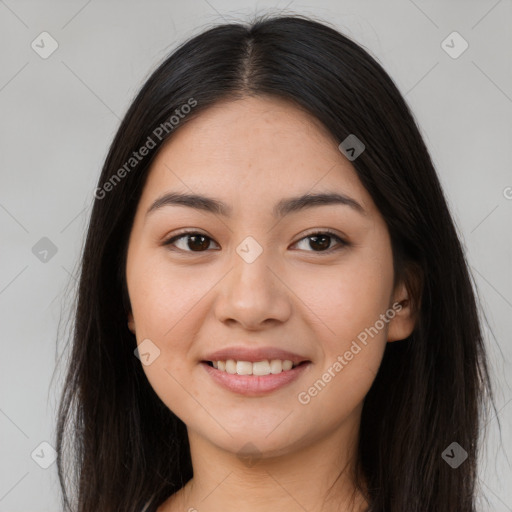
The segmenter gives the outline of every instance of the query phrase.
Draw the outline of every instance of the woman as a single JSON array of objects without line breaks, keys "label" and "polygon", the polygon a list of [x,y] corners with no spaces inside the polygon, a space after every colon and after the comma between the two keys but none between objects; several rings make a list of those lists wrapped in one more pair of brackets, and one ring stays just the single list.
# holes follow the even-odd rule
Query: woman
[{"label": "woman", "polygon": [[[327,25],[302,16],[265,17],[247,26],[231,23],[207,30],[178,47],[147,80],[125,116],[111,146],[96,191],[82,263],[71,360],[60,407],[57,439],[59,472],[66,510],[89,511],[278,510],[404,512],[423,511],[474,511],[479,421],[491,392],[478,312],[468,267],[436,173],[413,117],[391,78],[363,48]],[[72,436],[75,456],[70,465],[73,496],[66,491],[65,434]]]}]

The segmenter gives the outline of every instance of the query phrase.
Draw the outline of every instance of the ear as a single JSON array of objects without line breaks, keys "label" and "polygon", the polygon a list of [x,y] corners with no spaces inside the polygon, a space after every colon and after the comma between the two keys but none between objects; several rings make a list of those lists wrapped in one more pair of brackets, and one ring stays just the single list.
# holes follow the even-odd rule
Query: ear
[{"label": "ear", "polygon": [[390,320],[388,330],[388,342],[398,341],[406,338],[411,335],[418,320],[420,308],[420,299],[422,287],[421,270],[416,267],[407,270],[403,279],[395,287],[390,307],[395,312],[395,316]]},{"label": "ear", "polygon": [[130,311],[128,314],[128,327],[130,331],[134,334],[135,334],[135,324],[132,312]]}]

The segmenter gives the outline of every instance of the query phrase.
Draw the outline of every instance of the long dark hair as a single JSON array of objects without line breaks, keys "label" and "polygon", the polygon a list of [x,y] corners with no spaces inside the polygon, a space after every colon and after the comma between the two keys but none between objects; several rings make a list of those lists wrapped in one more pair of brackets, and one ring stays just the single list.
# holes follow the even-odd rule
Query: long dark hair
[{"label": "long dark hair", "polygon": [[[319,119],[338,143],[354,133],[367,148],[352,164],[386,222],[391,236],[396,278],[406,282],[417,311],[417,324],[409,339],[387,344],[379,372],[365,399],[360,428],[358,468],[364,476],[366,497],[373,512],[471,512],[475,511],[477,450],[482,429],[479,423],[493,399],[474,284],[436,172],[412,114],[391,78],[368,52],[327,24],[301,15],[279,16],[266,14],[249,24],[233,23],[212,27],[182,44],[151,74],[131,105],[116,134],[101,173],[83,251],[74,317],[71,354],[58,414],[57,436],[58,468],[65,511],[140,512],[148,500],[155,508],[193,477],[186,427],[160,400],[149,383],[135,354],[136,340],[127,327],[128,298],[125,277],[127,243],[134,216],[151,163],[163,143],[180,127],[220,100],[263,94],[288,100]],[[468,453],[467,459],[455,470],[442,455],[454,441]],[[154,147],[134,165],[130,159],[143,145]]]}]

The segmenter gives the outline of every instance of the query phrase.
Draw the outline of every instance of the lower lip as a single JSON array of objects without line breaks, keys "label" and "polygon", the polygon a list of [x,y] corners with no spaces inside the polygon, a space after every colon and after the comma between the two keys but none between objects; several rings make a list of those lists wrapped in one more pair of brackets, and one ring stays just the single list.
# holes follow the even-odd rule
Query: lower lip
[{"label": "lower lip", "polygon": [[257,396],[268,393],[283,387],[297,379],[302,373],[308,369],[311,363],[303,363],[289,370],[276,374],[272,374],[261,376],[231,374],[214,368],[202,361],[201,364],[212,378],[223,387],[233,392],[249,396]]}]

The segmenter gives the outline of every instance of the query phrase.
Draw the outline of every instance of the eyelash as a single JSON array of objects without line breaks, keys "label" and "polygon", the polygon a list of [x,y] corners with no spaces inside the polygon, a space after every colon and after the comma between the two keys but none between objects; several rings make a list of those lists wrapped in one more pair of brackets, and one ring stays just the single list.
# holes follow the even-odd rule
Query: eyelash
[{"label": "eyelash", "polygon": [[[339,242],[339,247],[332,247],[324,251],[305,251],[307,252],[311,252],[319,254],[330,254],[335,251],[351,245],[350,243],[344,240],[334,232],[326,228],[325,230],[312,232],[306,235],[295,243],[294,245],[302,241],[303,240],[316,235],[327,235],[335,239]],[[206,251],[197,251],[185,250],[174,247],[175,248],[170,247],[178,240],[182,238],[186,238],[187,236],[196,235],[202,236],[212,241],[214,240],[206,234],[195,231],[183,231],[173,236],[164,242],[163,245],[169,247],[170,250],[188,253],[194,253],[198,254],[202,252],[208,252]]]}]

